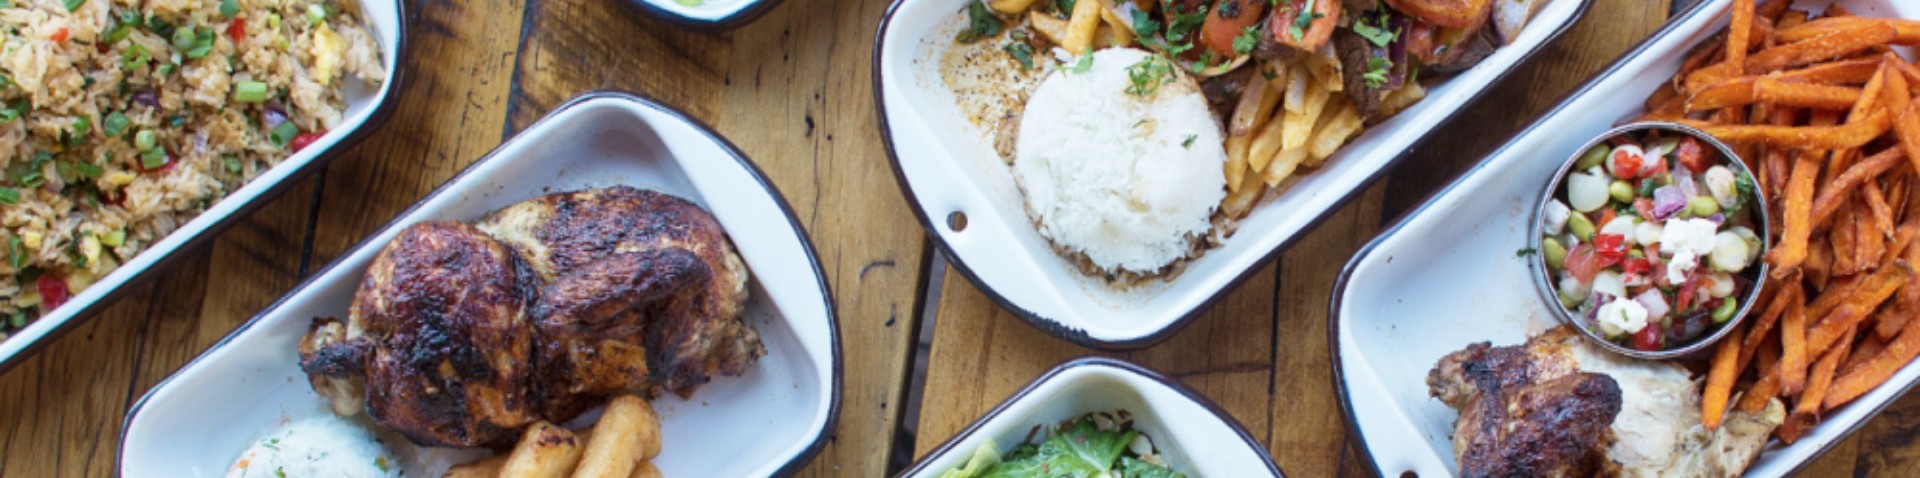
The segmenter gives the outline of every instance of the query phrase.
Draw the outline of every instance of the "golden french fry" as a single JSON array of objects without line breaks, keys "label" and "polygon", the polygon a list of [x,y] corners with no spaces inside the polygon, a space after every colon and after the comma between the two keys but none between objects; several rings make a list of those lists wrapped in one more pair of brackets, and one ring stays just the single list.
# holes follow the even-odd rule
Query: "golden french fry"
[{"label": "golden french fry", "polygon": [[1228,159],[1224,166],[1224,174],[1230,192],[1237,191],[1240,186],[1240,179],[1245,176],[1249,168],[1248,155],[1252,138],[1247,136],[1229,136],[1226,143],[1226,148]]},{"label": "golden french fry", "polygon": [[1071,14],[1068,25],[1066,41],[1060,43],[1062,47],[1075,55],[1084,55],[1090,52],[1095,39],[1095,34],[1100,23],[1100,16],[1099,12],[1102,8],[1098,1],[1076,2]]},{"label": "golden french fry", "polygon": [[1222,201],[1220,208],[1224,215],[1231,218],[1240,218],[1245,216],[1250,210],[1254,203],[1264,191],[1262,175],[1245,175],[1240,184],[1234,186],[1227,196]]},{"label": "golden french fry", "polygon": [[1292,175],[1307,158],[1309,152],[1308,148],[1297,148],[1290,150],[1282,150],[1274,159],[1265,174],[1265,180],[1268,186],[1275,187]]},{"label": "golden french fry", "polygon": [[663,475],[658,468],[653,465],[650,460],[640,462],[629,478],[663,478]]},{"label": "golden french fry", "polygon": [[494,478],[500,475],[501,470],[508,459],[508,455],[499,455],[470,463],[452,466],[441,478]]},{"label": "golden french fry", "polygon": [[1068,22],[1037,11],[1028,13],[1029,24],[1050,42],[1057,44],[1064,44],[1069,35],[1069,26]]},{"label": "golden french fry", "polygon": [[1309,140],[1312,136],[1314,126],[1327,108],[1327,104],[1334,93],[1326,90],[1319,84],[1312,84],[1310,88],[1303,111],[1297,114],[1289,113],[1284,116],[1281,121],[1285,127],[1281,149],[1294,149],[1306,147]]},{"label": "golden french fry", "polygon": [[662,445],[658,420],[651,408],[643,399],[629,395],[625,395],[611,400],[599,421],[595,424],[593,433],[574,476],[582,478],[623,478],[629,476],[640,461],[657,456]]},{"label": "golden french fry", "polygon": [[1137,34],[1128,20],[1123,20],[1115,11],[1111,0],[1100,0],[1099,15],[1111,30],[1112,39],[1111,44],[1117,46],[1131,46]]},{"label": "golden french fry", "polygon": [[1309,166],[1316,166],[1332,155],[1352,137],[1363,125],[1355,107],[1349,103],[1345,103],[1339,111],[1333,115],[1327,123],[1316,135],[1311,146]]},{"label": "golden french fry", "polygon": [[1261,108],[1268,102],[1267,98],[1279,96],[1268,86],[1268,82],[1264,76],[1259,74],[1253,74],[1244,87],[1244,91],[1235,107],[1229,120],[1229,135],[1234,137],[1251,135],[1267,117],[1259,115]]},{"label": "golden french fry", "polygon": [[1248,157],[1249,165],[1256,171],[1266,171],[1276,152],[1281,150],[1282,137],[1289,113],[1283,111],[1276,113],[1275,119],[1269,121],[1252,140]]},{"label": "golden french fry", "polygon": [[987,5],[994,10],[1004,14],[1017,14],[1028,10],[1038,0],[990,0]]},{"label": "golden french fry", "polygon": [[1306,65],[1297,63],[1287,69],[1288,78],[1284,86],[1284,96],[1283,107],[1285,111],[1298,113],[1304,111],[1310,84],[1313,83],[1312,75]]},{"label": "golden french fry", "polygon": [[1392,92],[1382,101],[1381,110],[1385,116],[1391,116],[1417,103],[1425,98],[1427,94],[1426,89],[1416,82],[1409,81],[1402,87]]},{"label": "golden french fry", "polygon": [[569,476],[581,457],[582,448],[574,434],[566,429],[545,421],[539,421],[528,427],[502,467],[498,476],[502,478],[557,478]]},{"label": "golden french fry", "polygon": [[1344,78],[1342,74],[1342,65],[1331,43],[1322,46],[1304,60],[1307,68],[1321,84],[1323,91],[1338,92],[1344,92]]}]

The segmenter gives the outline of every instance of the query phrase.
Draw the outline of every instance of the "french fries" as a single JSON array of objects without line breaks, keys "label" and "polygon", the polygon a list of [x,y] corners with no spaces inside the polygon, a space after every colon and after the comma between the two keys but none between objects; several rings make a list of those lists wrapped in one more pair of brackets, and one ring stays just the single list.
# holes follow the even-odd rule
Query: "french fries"
[{"label": "french fries", "polygon": [[1103,9],[1099,1],[1077,2],[1073,7],[1067,26],[1067,34],[1064,40],[1060,43],[1063,48],[1075,55],[1084,55],[1090,52],[1094,43],[1095,34],[1102,21],[1099,11]]},{"label": "french fries", "polygon": [[528,427],[521,439],[507,458],[498,475],[502,478],[565,478],[581,458],[581,448],[575,435],[566,429],[545,421],[539,421]]},{"label": "french fries", "polygon": [[447,478],[516,478],[551,477],[606,478],[659,477],[661,472],[650,463],[652,459],[660,454],[662,446],[660,423],[650,405],[640,398],[628,395],[610,401],[598,422],[590,429],[578,434],[543,420],[530,425],[512,450],[493,457],[452,467],[443,476]]},{"label": "french fries", "polygon": [[1749,310],[1757,311],[1714,353],[1702,392],[1702,425],[1716,427],[1729,407],[1735,413],[1790,410],[1775,435],[1789,444],[1818,426],[1822,415],[1872,392],[1920,354],[1920,284],[1913,267],[1920,262],[1920,139],[1920,70],[1892,46],[1920,44],[1920,21],[1857,17],[1838,7],[1814,15],[1788,8],[1786,0],[1759,5],[1753,0],[1733,0],[1731,29],[1691,50],[1672,79],[1646,98],[1646,117],[1684,122],[1742,149],[1768,202],[1757,206],[1773,212],[1770,283]]}]

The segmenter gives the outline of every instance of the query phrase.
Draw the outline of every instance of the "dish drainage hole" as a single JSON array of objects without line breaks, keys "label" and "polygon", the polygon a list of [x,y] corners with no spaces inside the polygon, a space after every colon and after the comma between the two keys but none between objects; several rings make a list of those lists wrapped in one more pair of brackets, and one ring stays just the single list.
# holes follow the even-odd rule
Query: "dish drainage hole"
[{"label": "dish drainage hole", "polygon": [[957,211],[949,214],[947,218],[947,224],[952,232],[963,232],[966,228],[968,224],[966,213]]},{"label": "dish drainage hole", "polygon": [[1419,478],[1418,474],[1410,470],[1408,471],[1404,471],[1400,476],[1400,478]]}]

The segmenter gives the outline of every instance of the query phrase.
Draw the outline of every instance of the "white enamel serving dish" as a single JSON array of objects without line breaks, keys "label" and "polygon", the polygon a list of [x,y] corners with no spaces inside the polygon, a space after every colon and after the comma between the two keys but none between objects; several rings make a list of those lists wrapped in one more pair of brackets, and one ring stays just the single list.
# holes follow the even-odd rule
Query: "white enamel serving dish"
[{"label": "white enamel serving dish", "polygon": [[[1164,339],[1324,217],[1376,180],[1390,165],[1409,156],[1413,146],[1581,16],[1589,4],[1588,0],[1549,0],[1516,41],[1475,66],[1434,86],[1425,101],[1370,129],[1272,201],[1257,205],[1229,240],[1190,263],[1177,278],[1120,291],[1080,273],[1076,266],[1056,253],[1031,222],[1009,168],[996,154],[983,130],[967,121],[938,73],[940,58],[962,23],[965,0],[899,0],[885,16],[876,38],[875,85],[883,128],[896,174],[921,223],[959,271],[998,303],[1036,327],[1076,344],[1107,350],[1140,348]],[[955,229],[950,217],[964,216],[964,228]]]},{"label": "white enamel serving dish", "polygon": [[643,14],[653,18],[687,28],[699,30],[721,30],[735,28],[746,25],[780,4],[782,0],[696,0],[689,4],[684,4],[679,0],[622,0],[628,5]]},{"label": "white enamel serving dish", "polygon": [[[1425,477],[1451,476],[1457,472],[1450,441],[1457,413],[1428,396],[1425,376],[1441,356],[1480,341],[1511,346],[1556,324],[1548,305],[1531,287],[1533,258],[1515,255],[1529,243],[1529,223],[1543,183],[1584,141],[1643,114],[1642,99],[1674,74],[1688,49],[1725,28],[1731,0],[1707,0],[1673,19],[1669,24],[1573,93],[1539,120],[1367,245],[1347,265],[1332,295],[1330,337],[1336,368],[1335,380],[1348,421],[1376,472],[1389,477],[1408,472]],[[1747,472],[1747,476],[1772,477],[1791,475],[1920,381],[1920,363],[1905,366],[1890,382],[1823,418],[1823,423],[1790,447],[1775,442]],[[1860,16],[1920,18],[1920,3],[1903,0],[1838,1]],[[1801,1],[1795,8],[1823,8],[1833,1]]]},{"label": "white enamel serving dish", "polygon": [[370,88],[357,81],[344,81],[343,91],[347,106],[338,126],[304,149],[290,156],[235,191],[84,290],[77,293],[66,303],[0,342],[0,373],[8,370],[61,335],[101,312],[134,284],[159,271],[181,252],[200,245],[276,196],[296,180],[318,170],[369,135],[390,116],[395,103],[393,95],[400,87],[406,63],[405,6],[398,0],[360,0],[360,18],[374,38],[389,76],[380,86]]},{"label": "white enamel serving dish", "polygon": [[[746,316],[759,330],[768,351],[743,377],[716,377],[687,401],[669,395],[652,402],[663,422],[664,450],[654,463],[668,476],[767,476],[794,473],[817,453],[836,418],[841,380],[837,324],[825,280],[802,228],[776,189],[744,155],[710,129],[678,111],[628,94],[602,92],[585,95],[565,104],[460,174],[150,391],[129,412],[119,450],[119,470],[128,476],[220,476],[247,446],[289,420],[331,414],[298,368],[296,346],[314,316],[343,316],[372,257],[407,225],[430,220],[472,221],[493,210],[547,193],[619,185],[657,190],[686,198],[708,209],[726,229],[752,274]],[[402,464],[410,476],[439,476],[449,461],[472,457],[472,453],[433,448]],[[412,446],[389,441],[398,456],[412,456]]]},{"label": "white enamel serving dish", "polygon": [[990,438],[1005,450],[1025,441],[1035,425],[1052,425],[1094,412],[1124,410],[1132,414],[1135,428],[1148,436],[1173,468],[1189,477],[1282,477],[1267,451],[1218,405],[1171,379],[1143,367],[1112,358],[1088,357],[1065,362],[1039,377],[898,476],[902,478],[934,477],[961,465]]}]

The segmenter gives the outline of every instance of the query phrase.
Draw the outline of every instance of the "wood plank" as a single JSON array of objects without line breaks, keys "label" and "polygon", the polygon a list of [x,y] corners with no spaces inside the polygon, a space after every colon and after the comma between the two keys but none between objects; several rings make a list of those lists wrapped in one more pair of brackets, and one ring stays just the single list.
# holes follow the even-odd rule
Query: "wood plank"
[{"label": "wood plank", "polygon": [[477,3],[436,0],[417,0],[409,30],[412,65],[402,89],[397,93],[395,114],[380,129],[352,152],[329,165],[323,175],[310,263],[316,267],[327,263],[500,143],[506,122],[508,98],[520,37],[502,32],[520,32],[526,6],[523,0]]},{"label": "wood plank", "polygon": [[809,231],[836,300],[844,362],[842,400],[838,423],[829,445],[802,474],[806,476],[883,476],[905,393],[913,347],[919,295],[927,252],[924,234],[896,186],[879,133],[871,85],[871,38],[889,2],[885,0],[789,0],[755,23],[732,33],[733,45],[721,84],[719,130],[752,157],[776,183]]},{"label": "wood plank", "polygon": [[1272,428],[1267,443],[1276,462],[1285,472],[1299,476],[1334,476],[1344,464],[1339,462],[1347,435],[1345,419],[1334,386],[1329,337],[1328,309],[1333,285],[1346,261],[1377,232],[1386,185],[1377,185],[1334,214],[1285,253],[1281,259],[1278,318],[1274,346],[1277,359],[1270,406],[1273,419],[1288,426]]},{"label": "wood plank", "polygon": [[518,55],[510,105],[512,130],[517,131],[546,115],[551,109],[581,93],[598,89],[616,89],[641,94],[686,110],[695,117],[712,124],[717,118],[717,104],[730,40],[725,35],[690,32],[632,13],[618,1],[590,0],[536,0],[527,5],[524,45]]}]

